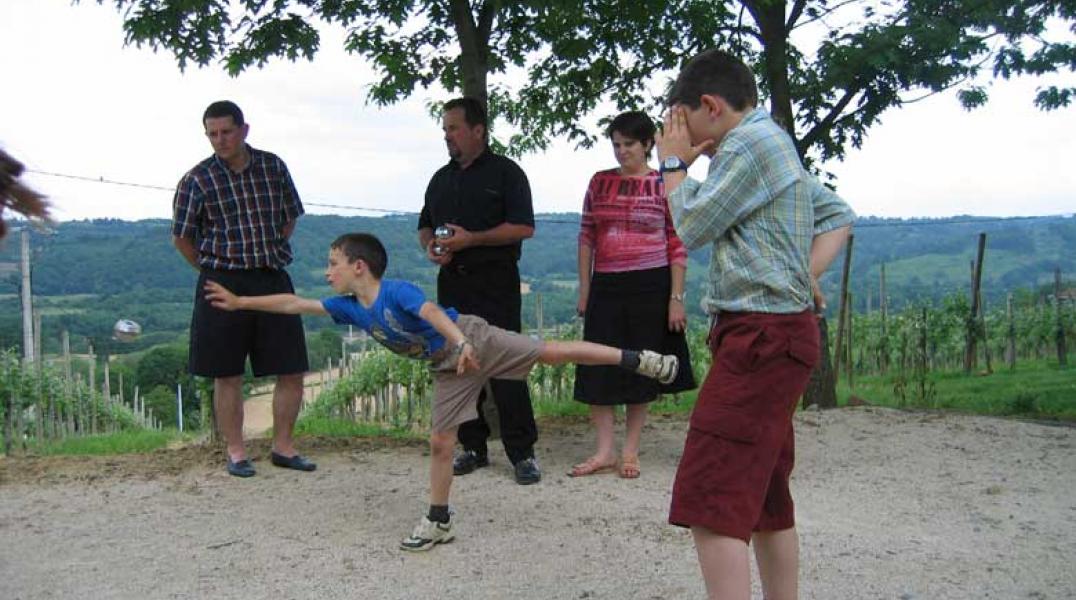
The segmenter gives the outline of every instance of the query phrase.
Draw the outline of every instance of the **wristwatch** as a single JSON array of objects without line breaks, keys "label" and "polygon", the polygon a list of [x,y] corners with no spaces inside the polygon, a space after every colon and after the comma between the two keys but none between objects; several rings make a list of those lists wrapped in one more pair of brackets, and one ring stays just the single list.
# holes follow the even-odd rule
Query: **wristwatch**
[{"label": "wristwatch", "polygon": [[670,299],[678,302],[683,303],[684,301],[684,296],[683,292],[678,294],[671,294]]},{"label": "wristwatch", "polygon": [[686,171],[688,167],[687,163],[677,156],[669,156],[662,160],[660,168],[660,173],[664,174],[665,173],[675,171]]}]

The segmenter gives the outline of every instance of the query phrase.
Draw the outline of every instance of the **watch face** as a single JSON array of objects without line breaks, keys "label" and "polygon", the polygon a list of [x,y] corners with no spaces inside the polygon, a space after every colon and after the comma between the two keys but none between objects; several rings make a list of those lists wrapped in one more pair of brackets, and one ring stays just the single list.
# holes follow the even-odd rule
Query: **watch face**
[{"label": "watch face", "polygon": [[686,169],[686,164],[678,157],[674,156],[670,156],[665,158],[663,162],[664,169],[669,170],[675,170]]}]

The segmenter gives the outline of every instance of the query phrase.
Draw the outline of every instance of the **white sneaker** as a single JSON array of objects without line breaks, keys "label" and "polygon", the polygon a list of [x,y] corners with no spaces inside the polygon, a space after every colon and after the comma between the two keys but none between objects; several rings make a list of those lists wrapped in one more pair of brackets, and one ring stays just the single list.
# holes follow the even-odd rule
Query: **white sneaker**
[{"label": "white sneaker", "polygon": [[451,532],[451,523],[442,523],[430,520],[424,515],[409,537],[401,542],[401,549],[409,551],[427,551],[437,544],[442,543],[447,543],[453,540],[454,536]]},{"label": "white sneaker", "polygon": [[639,353],[640,362],[635,372],[645,376],[656,379],[663,384],[668,384],[675,380],[678,370],[678,358],[674,355],[662,355],[648,350],[644,350]]}]

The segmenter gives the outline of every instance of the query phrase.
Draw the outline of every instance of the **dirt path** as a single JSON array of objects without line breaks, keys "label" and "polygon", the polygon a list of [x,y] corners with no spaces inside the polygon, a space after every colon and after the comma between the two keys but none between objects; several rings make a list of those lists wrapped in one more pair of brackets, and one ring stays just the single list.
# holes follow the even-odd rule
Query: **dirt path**
[{"label": "dirt path", "polygon": [[[272,427],[272,385],[270,384],[256,389],[244,402],[244,438],[248,439],[265,436]],[[320,391],[325,379],[325,372],[308,373],[304,378],[304,402],[312,402]]]},{"label": "dirt path", "polygon": [[[395,548],[425,508],[427,458],[425,445],[358,441],[303,440],[303,449],[321,465],[313,475],[281,470],[269,466],[263,441],[254,449],[259,475],[247,481],[228,477],[210,450],[191,448],[142,456],[99,459],[0,459],[0,597],[7,599],[70,598],[395,598],[651,599],[700,598],[704,594],[688,533],[665,524],[670,486],[686,426],[684,419],[655,419],[644,434],[643,478],[630,482],[607,475],[572,480],[562,474],[590,449],[590,432],[584,423],[544,423],[538,451],[547,475],[540,485],[522,488],[511,481],[506,461],[497,455],[493,466],[457,480],[454,491],[456,541],[424,555],[406,555]],[[799,415],[795,482],[802,547],[802,597],[822,599],[877,598],[908,600],[983,598],[1072,598],[1076,585],[1076,484],[1076,429],[976,417],[906,413],[868,407]]]}]

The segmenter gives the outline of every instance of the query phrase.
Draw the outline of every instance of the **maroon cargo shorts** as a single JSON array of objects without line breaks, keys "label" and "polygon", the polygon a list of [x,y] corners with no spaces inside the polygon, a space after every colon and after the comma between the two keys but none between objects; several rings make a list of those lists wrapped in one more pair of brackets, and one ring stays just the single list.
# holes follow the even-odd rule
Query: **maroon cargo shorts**
[{"label": "maroon cargo shorts", "polygon": [[669,522],[682,527],[700,526],[717,534],[749,541],[753,531],[776,531],[794,527],[794,507],[788,482],[794,463],[794,438],[791,416],[819,356],[819,335],[816,317],[810,311],[793,314],[748,313],[721,313],[710,333],[709,343],[713,360],[690,419],[690,428],[674,483]]}]

